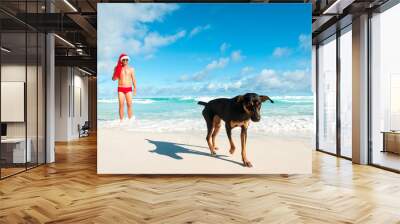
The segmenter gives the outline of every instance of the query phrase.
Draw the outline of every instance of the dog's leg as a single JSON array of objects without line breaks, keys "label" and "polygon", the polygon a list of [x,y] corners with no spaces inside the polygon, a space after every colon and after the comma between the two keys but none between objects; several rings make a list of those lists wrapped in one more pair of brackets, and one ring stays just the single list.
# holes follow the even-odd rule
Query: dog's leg
[{"label": "dog's leg", "polygon": [[235,150],[235,146],[233,141],[232,138],[232,129],[228,121],[227,123],[226,121],[225,126],[226,130],[230,145],[230,151],[229,149],[230,154],[233,154]]},{"label": "dog's leg", "polygon": [[244,166],[248,167],[252,167],[252,164],[248,161],[246,153],[247,137],[247,133],[248,123],[246,123],[242,126],[241,127],[241,140],[242,156],[242,160],[244,164]]},{"label": "dog's leg", "polygon": [[213,123],[214,129],[212,135],[212,143],[214,150],[218,150],[218,148],[216,146],[215,140],[216,136],[218,133],[220,129],[221,125],[221,120],[218,116],[214,116]]},{"label": "dog's leg", "polygon": [[208,123],[207,124],[207,133],[206,140],[208,144],[210,151],[211,155],[215,155],[216,153],[214,149],[214,147],[211,141],[211,138],[214,127],[213,128],[213,124],[214,123],[210,122]]},{"label": "dog's leg", "polygon": [[215,155],[216,153],[214,149],[214,146],[212,145],[211,138],[214,127],[213,128],[213,123],[211,120],[207,122],[207,133],[206,140],[208,144],[210,151],[211,155]]},{"label": "dog's leg", "polygon": [[211,138],[214,127],[213,126],[213,117],[207,109],[205,108],[203,111],[203,116],[205,119],[207,126],[207,133],[206,140],[210,150],[211,155],[215,155],[216,154],[213,146],[211,142]]}]

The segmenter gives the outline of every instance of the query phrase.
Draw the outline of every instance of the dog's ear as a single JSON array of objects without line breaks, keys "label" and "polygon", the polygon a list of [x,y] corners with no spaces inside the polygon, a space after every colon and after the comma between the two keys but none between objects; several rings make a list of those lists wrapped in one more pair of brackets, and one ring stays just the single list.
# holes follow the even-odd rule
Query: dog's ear
[{"label": "dog's ear", "polygon": [[236,102],[240,103],[244,101],[244,96],[242,95],[237,96],[235,98]]},{"label": "dog's ear", "polygon": [[266,102],[264,101],[268,100],[272,103],[274,103],[272,99],[271,100],[268,96],[264,95],[262,95],[260,96],[261,102]]}]

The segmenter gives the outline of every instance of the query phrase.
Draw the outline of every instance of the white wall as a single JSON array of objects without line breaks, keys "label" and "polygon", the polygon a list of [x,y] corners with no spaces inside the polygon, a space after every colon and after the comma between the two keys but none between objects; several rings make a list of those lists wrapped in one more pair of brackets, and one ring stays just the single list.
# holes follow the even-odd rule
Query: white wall
[{"label": "white wall", "polygon": [[55,120],[55,141],[67,141],[69,137],[68,138],[69,127],[68,123],[69,111],[68,112],[69,105],[68,101],[69,99],[68,93],[70,91],[68,90],[70,82],[69,71],[68,67],[56,67],[55,70],[55,114],[54,112]]},{"label": "white wall", "polygon": [[[55,98],[55,120],[56,126],[55,141],[67,141],[79,138],[78,128],[78,124],[83,125],[88,119],[88,78],[81,72],[78,69],[70,67],[56,67],[56,80],[55,87],[56,85]],[[79,108],[80,104],[82,108]]]},{"label": "white wall", "polygon": [[[18,81],[25,82],[25,63],[24,65],[14,64],[3,64],[1,67],[1,80],[4,81]],[[25,123],[23,122],[10,122],[12,123],[7,123],[7,136],[10,137],[25,137]],[[1,108],[2,110],[6,110],[6,108]]]},{"label": "white wall", "polygon": [[[83,125],[85,121],[88,121],[88,78],[87,76],[75,75],[74,79],[75,93],[75,115],[73,121],[73,127],[77,127],[78,124]],[[77,128],[73,128],[72,132],[74,136],[78,136],[78,130]],[[80,94],[80,99],[78,98],[79,96]],[[79,105],[79,100],[81,101]],[[81,106],[81,108],[78,107]],[[81,111],[78,110],[81,109]]]}]

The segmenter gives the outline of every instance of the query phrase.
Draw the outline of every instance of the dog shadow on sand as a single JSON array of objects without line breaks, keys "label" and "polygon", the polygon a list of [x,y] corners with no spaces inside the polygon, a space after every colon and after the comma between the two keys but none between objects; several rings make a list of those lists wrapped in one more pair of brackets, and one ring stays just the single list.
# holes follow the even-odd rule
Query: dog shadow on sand
[{"label": "dog shadow on sand", "polygon": [[172,158],[177,160],[181,160],[184,158],[177,154],[190,154],[209,157],[233,163],[237,165],[243,166],[243,164],[236,161],[225,158],[225,157],[229,157],[225,155],[218,155],[212,156],[209,152],[205,152],[186,148],[188,146],[200,148],[204,148],[208,150],[208,147],[192,145],[178,143],[163,141],[156,141],[148,139],[145,139],[149,142],[157,147],[153,150],[148,151],[154,153]]}]

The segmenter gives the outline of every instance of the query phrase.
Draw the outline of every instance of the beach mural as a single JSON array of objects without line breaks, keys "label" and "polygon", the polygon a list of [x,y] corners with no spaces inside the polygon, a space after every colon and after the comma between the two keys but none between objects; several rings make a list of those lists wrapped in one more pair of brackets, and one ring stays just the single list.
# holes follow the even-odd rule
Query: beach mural
[{"label": "beach mural", "polygon": [[314,99],[312,95],[311,76],[311,4],[194,4],[128,3],[114,4],[100,3],[98,10],[98,174],[230,174],[311,173],[312,134],[314,129]]}]

